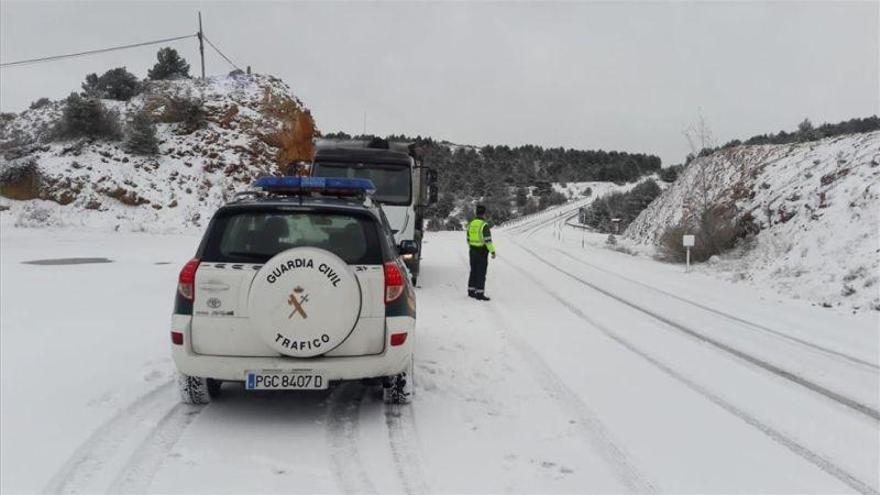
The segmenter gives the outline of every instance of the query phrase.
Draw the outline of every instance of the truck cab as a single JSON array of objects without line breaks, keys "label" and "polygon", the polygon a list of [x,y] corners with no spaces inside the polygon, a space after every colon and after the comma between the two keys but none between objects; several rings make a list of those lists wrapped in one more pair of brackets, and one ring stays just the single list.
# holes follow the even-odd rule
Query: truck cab
[{"label": "truck cab", "polygon": [[316,154],[311,169],[311,175],[317,177],[370,179],[376,188],[373,198],[381,207],[393,232],[396,244],[415,253],[404,255],[404,261],[415,285],[419,272],[422,240],[424,229],[424,209],[437,201],[436,175],[433,169],[423,166],[417,147],[409,143],[390,143],[384,140],[362,141],[323,140],[318,142]]}]

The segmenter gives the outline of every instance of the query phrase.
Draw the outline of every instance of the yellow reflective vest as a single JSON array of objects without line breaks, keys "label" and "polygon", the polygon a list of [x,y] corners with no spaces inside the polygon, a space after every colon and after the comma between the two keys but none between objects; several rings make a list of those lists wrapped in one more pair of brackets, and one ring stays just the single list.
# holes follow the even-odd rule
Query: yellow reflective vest
[{"label": "yellow reflective vest", "polygon": [[486,247],[490,253],[495,253],[495,248],[493,242],[492,243],[491,231],[488,223],[482,219],[478,218],[475,218],[469,222],[467,229],[467,240],[470,247]]}]

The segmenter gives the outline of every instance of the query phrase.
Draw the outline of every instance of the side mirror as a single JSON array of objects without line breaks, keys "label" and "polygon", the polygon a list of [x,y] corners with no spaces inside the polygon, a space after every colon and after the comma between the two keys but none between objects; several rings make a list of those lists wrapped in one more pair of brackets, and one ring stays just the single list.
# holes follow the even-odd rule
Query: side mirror
[{"label": "side mirror", "polygon": [[414,255],[418,253],[418,247],[415,241],[409,240],[401,241],[398,247],[398,253],[401,255]]},{"label": "side mirror", "polygon": [[436,204],[438,201],[438,190],[436,186],[432,185],[429,190],[429,194],[428,203],[430,205]]}]

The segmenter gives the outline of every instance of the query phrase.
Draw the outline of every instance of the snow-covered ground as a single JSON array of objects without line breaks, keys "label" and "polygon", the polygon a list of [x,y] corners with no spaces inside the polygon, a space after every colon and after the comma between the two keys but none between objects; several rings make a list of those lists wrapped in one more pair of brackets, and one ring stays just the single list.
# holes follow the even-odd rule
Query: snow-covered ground
[{"label": "snow-covered ground", "polygon": [[[0,233],[0,360],[2,492],[317,493],[575,493],[594,492],[733,493],[877,493],[880,489],[880,348],[877,312],[853,314],[820,308],[669,265],[597,247],[605,238],[562,226],[580,203],[571,203],[497,231],[498,258],[489,266],[489,304],[466,298],[466,254],[460,232],[429,234],[420,279],[415,403],[387,410],[372,390],[353,382],[319,393],[246,393],[239,384],[225,384],[222,397],[203,409],[178,405],[172,383],[168,325],[177,272],[197,247],[197,236],[5,228]],[[112,263],[34,266],[26,260],[106,256]]]}]

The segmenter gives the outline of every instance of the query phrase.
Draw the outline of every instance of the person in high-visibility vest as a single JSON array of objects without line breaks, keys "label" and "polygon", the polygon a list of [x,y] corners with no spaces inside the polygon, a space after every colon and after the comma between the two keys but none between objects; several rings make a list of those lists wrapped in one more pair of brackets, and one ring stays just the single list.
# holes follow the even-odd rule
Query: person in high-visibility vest
[{"label": "person in high-visibility vest", "polygon": [[467,240],[469,247],[470,271],[468,286],[468,296],[481,301],[487,301],[491,299],[485,295],[485,281],[488,265],[488,257],[491,253],[493,260],[496,256],[495,248],[492,240],[490,226],[485,220],[486,208],[482,205],[477,205],[475,218],[468,223],[467,232]]}]

